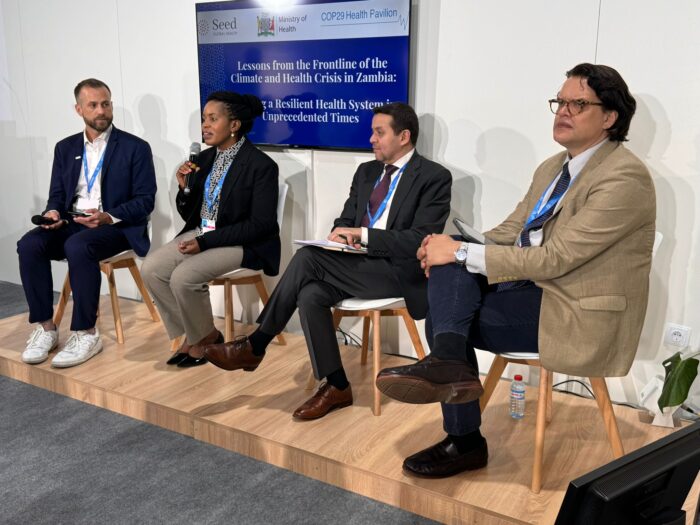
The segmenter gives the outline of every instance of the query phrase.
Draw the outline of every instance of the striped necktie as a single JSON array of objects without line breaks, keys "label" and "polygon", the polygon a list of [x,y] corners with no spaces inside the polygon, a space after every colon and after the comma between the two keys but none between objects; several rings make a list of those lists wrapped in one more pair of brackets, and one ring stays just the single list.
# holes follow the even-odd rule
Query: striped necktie
[{"label": "striped necktie", "polygon": [[[542,214],[526,224],[520,235],[520,247],[527,247],[531,246],[529,235],[531,231],[542,228],[543,224],[551,217],[557,205],[553,204]],[[567,161],[563,166],[561,175],[554,188],[547,202],[548,205],[553,200],[555,204],[559,200],[569,187],[571,179]],[[530,280],[521,280],[517,281],[509,281],[496,284],[496,291],[499,292],[521,287],[530,283]]]},{"label": "striped necktie", "polygon": [[[530,231],[541,228],[544,223],[550,218],[557,205],[552,205],[546,212],[529,222],[523,229],[520,235],[520,241],[521,247],[526,247],[531,246],[529,235]],[[552,201],[558,201],[568,188],[571,180],[567,161],[562,168],[562,173],[553,190],[548,200],[548,204]]]}]

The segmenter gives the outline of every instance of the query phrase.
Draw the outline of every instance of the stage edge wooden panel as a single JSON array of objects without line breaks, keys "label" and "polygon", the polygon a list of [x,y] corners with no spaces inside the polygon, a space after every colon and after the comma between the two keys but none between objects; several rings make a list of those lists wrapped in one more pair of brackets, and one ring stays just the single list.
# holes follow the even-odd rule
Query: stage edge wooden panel
[{"label": "stage edge wooden panel", "polygon": [[[533,449],[536,389],[528,387],[526,418],[516,423],[507,416],[508,382],[502,382],[495,391],[482,425],[491,452],[488,468],[443,480],[414,479],[401,473],[402,458],[443,438],[438,405],[407,405],[384,399],[382,417],[372,416],[372,366],[360,366],[358,349],[342,347],[343,359],[356,396],[354,405],[313,422],[293,422],[290,412],[312,393],[304,390],[309,368],[303,337],[290,334],[284,347],[273,345],[256,373],[226,372],[209,365],[183,371],[164,365],[169,345],[161,324],[152,322],[143,304],[122,300],[126,344],[116,344],[108,297],[101,301],[104,352],[82,365],[68,369],[51,369],[48,361],[39,365],[25,365],[20,358],[29,329],[24,315],[0,320],[0,331],[4,336],[0,352],[0,374],[210,443],[444,523],[476,523],[486,525],[553,524],[569,480],[611,460],[611,454],[594,401],[554,393],[554,418],[546,433],[544,487],[538,496],[529,491]],[[671,431],[639,422],[636,410],[615,406],[624,444],[628,452],[667,434]],[[685,507],[689,512],[688,524],[694,515],[700,484],[697,480]],[[385,367],[409,361],[393,356],[382,356]],[[247,333],[252,327],[236,325],[237,333]]]}]

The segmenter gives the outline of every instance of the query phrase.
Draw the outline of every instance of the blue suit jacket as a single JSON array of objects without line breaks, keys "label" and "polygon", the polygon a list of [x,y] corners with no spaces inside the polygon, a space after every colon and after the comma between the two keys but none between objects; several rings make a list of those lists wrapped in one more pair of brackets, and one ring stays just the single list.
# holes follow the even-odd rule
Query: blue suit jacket
[{"label": "blue suit jacket", "polygon": [[[150,246],[147,228],[150,213],[153,211],[156,189],[155,174],[151,150],[147,142],[133,135],[113,127],[106,148],[101,176],[101,194],[103,211],[121,220],[115,227],[122,229],[133,250],[140,256],[146,255]],[[84,136],[82,132],[66,138],[57,143],[55,147],[49,195],[46,210],[57,210],[63,219],[70,219],[66,212],[71,209],[81,169],[84,146]]]}]

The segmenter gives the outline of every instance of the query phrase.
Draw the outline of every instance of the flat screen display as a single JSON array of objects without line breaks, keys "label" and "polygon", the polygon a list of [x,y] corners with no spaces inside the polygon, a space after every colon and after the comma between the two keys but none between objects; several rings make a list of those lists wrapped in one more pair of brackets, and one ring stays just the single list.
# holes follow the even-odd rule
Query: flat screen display
[{"label": "flat screen display", "polygon": [[341,1],[302,0],[294,2],[234,1],[196,4],[200,98],[201,108],[210,92],[225,90],[258,95],[266,110],[247,136],[256,144],[306,148],[368,150],[373,107],[396,101],[408,102],[410,27],[410,0],[369,0]]}]

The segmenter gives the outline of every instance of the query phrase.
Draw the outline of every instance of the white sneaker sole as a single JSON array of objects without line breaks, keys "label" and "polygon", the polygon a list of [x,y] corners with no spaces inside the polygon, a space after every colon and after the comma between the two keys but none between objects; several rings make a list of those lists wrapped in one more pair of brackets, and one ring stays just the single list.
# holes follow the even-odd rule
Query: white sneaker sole
[{"label": "white sneaker sole", "polygon": [[71,367],[76,366],[85,362],[96,355],[101,352],[103,348],[102,342],[103,341],[99,340],[97,346],[91,351],[83,358],[78,360],[67,362],[62,362],[56,363],[55,358],[50,365],[55,368],[67,368]]},{"label": "white sneaker sole", "polygon": [[50,353],[58,348],[58,340],[57,343],[43,356],[35,358],[26,358],[22,355],[22,361],[27,364],[39,364],[47,360],[49,356],[49,352]]}]

